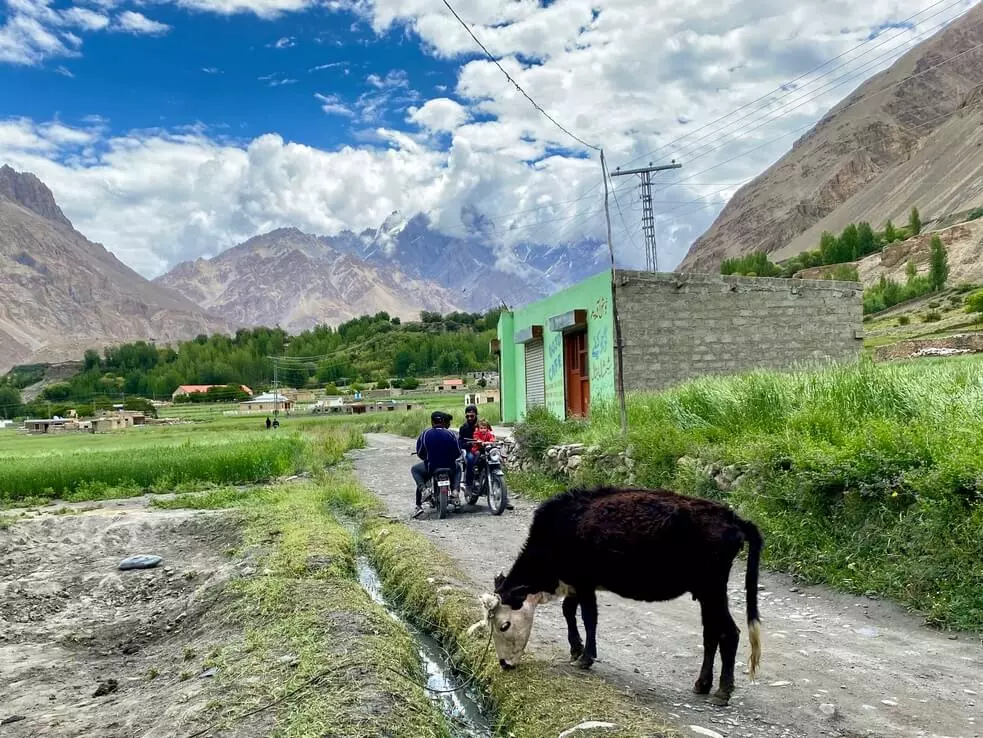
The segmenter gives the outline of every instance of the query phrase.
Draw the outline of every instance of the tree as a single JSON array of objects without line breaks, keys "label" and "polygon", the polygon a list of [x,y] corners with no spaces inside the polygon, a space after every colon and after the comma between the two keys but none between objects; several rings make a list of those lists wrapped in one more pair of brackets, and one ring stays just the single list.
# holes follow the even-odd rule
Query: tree
[{"label": "tree", "polygon": [[964,303],[966,313],[975,313],[978,320],[983,320],[983,291],[978,291],[967,296]]},{"label": "tree", "polygon": [[931,248],[929,280],[934,291],[939,291],[944,288],[949,276],[949,268],[947,255],[947,251],[941,239],[938,235],[934,235],[931,240]]},{"label": "tree", "polygon": [[907,283],[910,285],[917,276],[917,268],[915,263],[913,260],[909,260],[906,265],[906,273]]},{"label": "tree", "polygon": [[819,249],[821,262],[823,264],[830,264],[835,263],[837,248],[837,240],[834,234],[825,230],[821,236]]},{"label": "tree", "polygon": [[97,350],[89,349],[84,352],[83,369],[84,371],[88,371],[100,368],[100,356]]},{"label": "tree", "polygon": [[22,413],[22,400],[20,392],[15,388],[8,385],[0,386],[0,418],[11,419]]},{"label": "tree", "polygon": [[835,253],[837,258],[832,263],[836,264],[851,261],[858,257],[859,249],[859,235],[857,226],[851,223],[845,228],[839,237]]},{"label": "tree", "polygon": [[897,239],[898,235],[895,227],[891,220],[888,220],[884,227],[884,241],[888,244],[892,243]]},{"label": "tree", "polygon": [[419,386],[419,382],[416,378],[410,377],[402,379],[401,384],[402,388],[406,390],[416,390]]},{"label": "tree", "polygon": [[860,222],[857,227],[858,241],[857,253],[855,258],[859,258],[874,253],[877,249],[876,240],[872,229],[869,223],[865,222]]},{"label": "tree", "polygon": [[912,237],[920,234],[922,224],[917,207],[912,207],[909,215],[908,228],[909,235]]}]

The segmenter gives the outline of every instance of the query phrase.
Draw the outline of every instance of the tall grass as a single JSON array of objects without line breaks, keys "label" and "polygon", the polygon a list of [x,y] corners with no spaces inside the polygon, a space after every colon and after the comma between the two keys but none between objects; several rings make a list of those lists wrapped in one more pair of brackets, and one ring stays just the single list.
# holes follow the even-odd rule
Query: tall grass
[{"label": "tall grass", "polygon": [[[930,622],[983,630],[983,362],[950,360],[890,365],[861,364],[802,373],[761,372],[726,378],[703,378],[661,393],[629,397],[629,442],[633,447],[637,482],[649,486],[667,485],[691,493],[725,498],[761,525],[766,535],[766,555],[770,564],[812,581],[823,581],[851,591],[885,594],[925,613]],[[589,423],[563,423],[534,418],[516,436],[543,434],[545,442],[576,439],[609,451],[624,450],[615,405],[597,406]],[[722,465],[736,465],[746,474],[735,490],[725,495],[709,477],[677,462],[683,455]],[[608,470],[588,463],[580,474],[581,481],[606,481]]]},{"label": "tall grass", "polygon": [[112,445],[102,448],[84,436],[57,440],[55,445],[46,444],[47,438],[33,438],[33,448],[18,444],[16,453],[0,456],[0,502],[56,497],[79,500],[138,494],[147,490],[162,491],[214,484],[224,485],[260,482],[298,471],[316,472],[341,461],[346,451],[364,445],[361,431],[356,428],[320,425],[305,433],[272,433],[229,430],[223,433],[202,433],[176,441],[163,433],[148,432],[126,438],[105,438]]}]

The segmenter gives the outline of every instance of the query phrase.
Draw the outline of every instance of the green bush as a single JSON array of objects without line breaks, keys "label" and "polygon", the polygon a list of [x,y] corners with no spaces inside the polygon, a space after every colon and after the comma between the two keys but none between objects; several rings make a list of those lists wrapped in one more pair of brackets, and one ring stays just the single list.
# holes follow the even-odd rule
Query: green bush
[{"label": "green bush", "polygon": [[[637,482],[646,486],[670,486],[689,493],[724,498],[763,528],[767,563],[809,581],[825,582],[848,591],[881,593],[924,613],[932,623],[983,630],[983,416],[979,414],[981,362],[971,358],[883,366],[869,362],[798,373],[757,372],[733,377],[705,377],[661,393],[632,395],[629,400],[629,433]],[[566,428],[561,441],[577,440],[613,453],[625,449],[614,404],[597,404],[588,425],[563,426],[539,415],[518,426],[516,432],[555,443],[557,431]],[[715,481],[678,462],[684,455],[745,471],[740,483],[729,493],[720,492]],[[585,479],[609,472],[584,468]]]},{"label": "green bush", "polygon": [[923,316],[923,322],[929,323],[930,322],[937,322],[942,319],[942,315],[937,311],[932,310],[934,311],[930,311]]},{"label": "green bush", "polygon": [[910,324],[910,316],[904,315],[898,317],[898,326],[906,326]]}]

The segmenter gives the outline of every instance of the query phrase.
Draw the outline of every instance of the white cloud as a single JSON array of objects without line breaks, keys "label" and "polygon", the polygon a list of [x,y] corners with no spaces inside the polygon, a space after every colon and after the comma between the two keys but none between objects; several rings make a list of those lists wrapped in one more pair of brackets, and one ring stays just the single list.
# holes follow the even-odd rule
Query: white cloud
[{"label": "white cloud", "polygon": [[224,71],[216,67],[204,67],[200,70],[207,74],[213,75],[218,74],[222,74]]},{"label": "white cloud", "polygon": [[269,74],[256,78],[260,81],[266,82],[268,87],[275,87],[294,84],[298,81],[295,79],[281,77],[275,74]]},{"label": "white cloud", "polygon": [[110,18],[103,14],[87,8],[75,6],[63,11],[62,16],[67,23],[78,26],[84,30],[91,31],[97,31],[106,28],[110,23]]},{"label": "white cloud", "polygon": [[274,43],[267,45],[272,48],[281,49],[290,48],[296,45],[296,41],[294,37],[281,37]]},{"label": "white cloud", "polygon": [[316,93],[314,97],[322,103],[321,108],[324,113],[335,115],[340,115],[346,117],[353,117],[354,113],[349,107],[344,104],[339,96],[333,94],[327,95]]},{"label": "white cloud", "polygon": [[54,70],[59,74],[66,77],[70,78],[74,78],[74,74],[66,67],[62,65],[60,65]]},{"label": "white cloud", "polygon": [[436,98],[427,101],[421,108],[410,108],[408,119],[417,124],[436,131],[451,131],[461,126],[468,118],[467,110],[457,102],[447,98]]},{"label": "white cloud", "polygon": [[137,35],[158,35],[166,33],[170,30],[170,26],[166,24],[151,19],[138,12],[132,11],[124,11],[118,17],[112,29]]},{"label": "white cloud", "polygon": [[[220,141],[206,131],[136,133],[90,144],[58,141],[41,126],[21,120],[0,124],[0,159],[35,172],[51,186],[73,223],[149,276],[183,259],[210,253],[279,224],[325,233],[376,226],[393,210],[428,213],[447,233],[461,232],[461,207],[468,206],[492,218],[503,247],[525,240],[561,244],[586,236],[604,238],[599,161],[540,115],[490,61],[475,55],[474,41],[439,1],[427,0],[338,0],[334,6],[357,7],[377,33],[398,25],[434,55],[463,61],[454,89],[427,100],[400,69],[367,76],[366,90],[353,101],[326,94],[315,95],[322,111],[364,124],[363,144],[325,152],[268,135],[239,146]],[[680,159],[683,170],[657,175],[656,205],[661,265],[672,268],[738,186],[780,156],[824,111],[862,81],[955,14],[955,10],[925,20],[912,31],[888,30],[882,38],[891,40],[865,56],[849,55],[835,62],[851,65],[826,77],[808,76],[792,92],[776,94],[756,113],[757,103],[731,118],[676,141],[857,44],[887,21],[897,22],[921,9],[914,0],[800,0],[793,5],[777,0],[730,0],[722,6],[694,0],[559,0],[544,8],[538,0],[458,0],[454,6],[519,84],[550,113],[586,141],[603,143],[610,165]],[[74,53],[65,25],[57,25],[46,11],[18,9],[0,30],[0,59],[17,58],[24,64]],[[309,7],[308,0],[178,0],[182,6],[222,14],[251,13],[265,18]],[[612,207],[616,244],[622,259],[630,247],[628,232],[641,244],[636,182],[618,178],[618,197],[628,229]],[[829,79],[853,72],[857,78],[810,99]],[[68,147],[86,150],[77,160],[65,159]],[[288,79],[272,74],[265,82],[284,85]],[[32,19],[51,37],[34,34]],[[407,130],[391,130],[401,120]]]}]

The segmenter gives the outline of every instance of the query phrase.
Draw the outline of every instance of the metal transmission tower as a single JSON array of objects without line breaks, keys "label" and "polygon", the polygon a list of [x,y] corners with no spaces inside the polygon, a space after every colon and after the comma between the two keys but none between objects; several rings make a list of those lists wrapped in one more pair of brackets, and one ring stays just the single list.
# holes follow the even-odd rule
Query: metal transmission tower
[{"label": "metal transmission tower", "polygon": [[645,241],[646,271],[658,271],[655,222],[651,191],[652,173],[661,171],[680,168],[683,166],[672,160],[672,164],[666,165],[654,166],[650,163],[648,167],[622,171],[618,168],[611,175],[612,177],[636,174],[640,176],[641,182],[640,186],[642,207],[642,228]]}]

